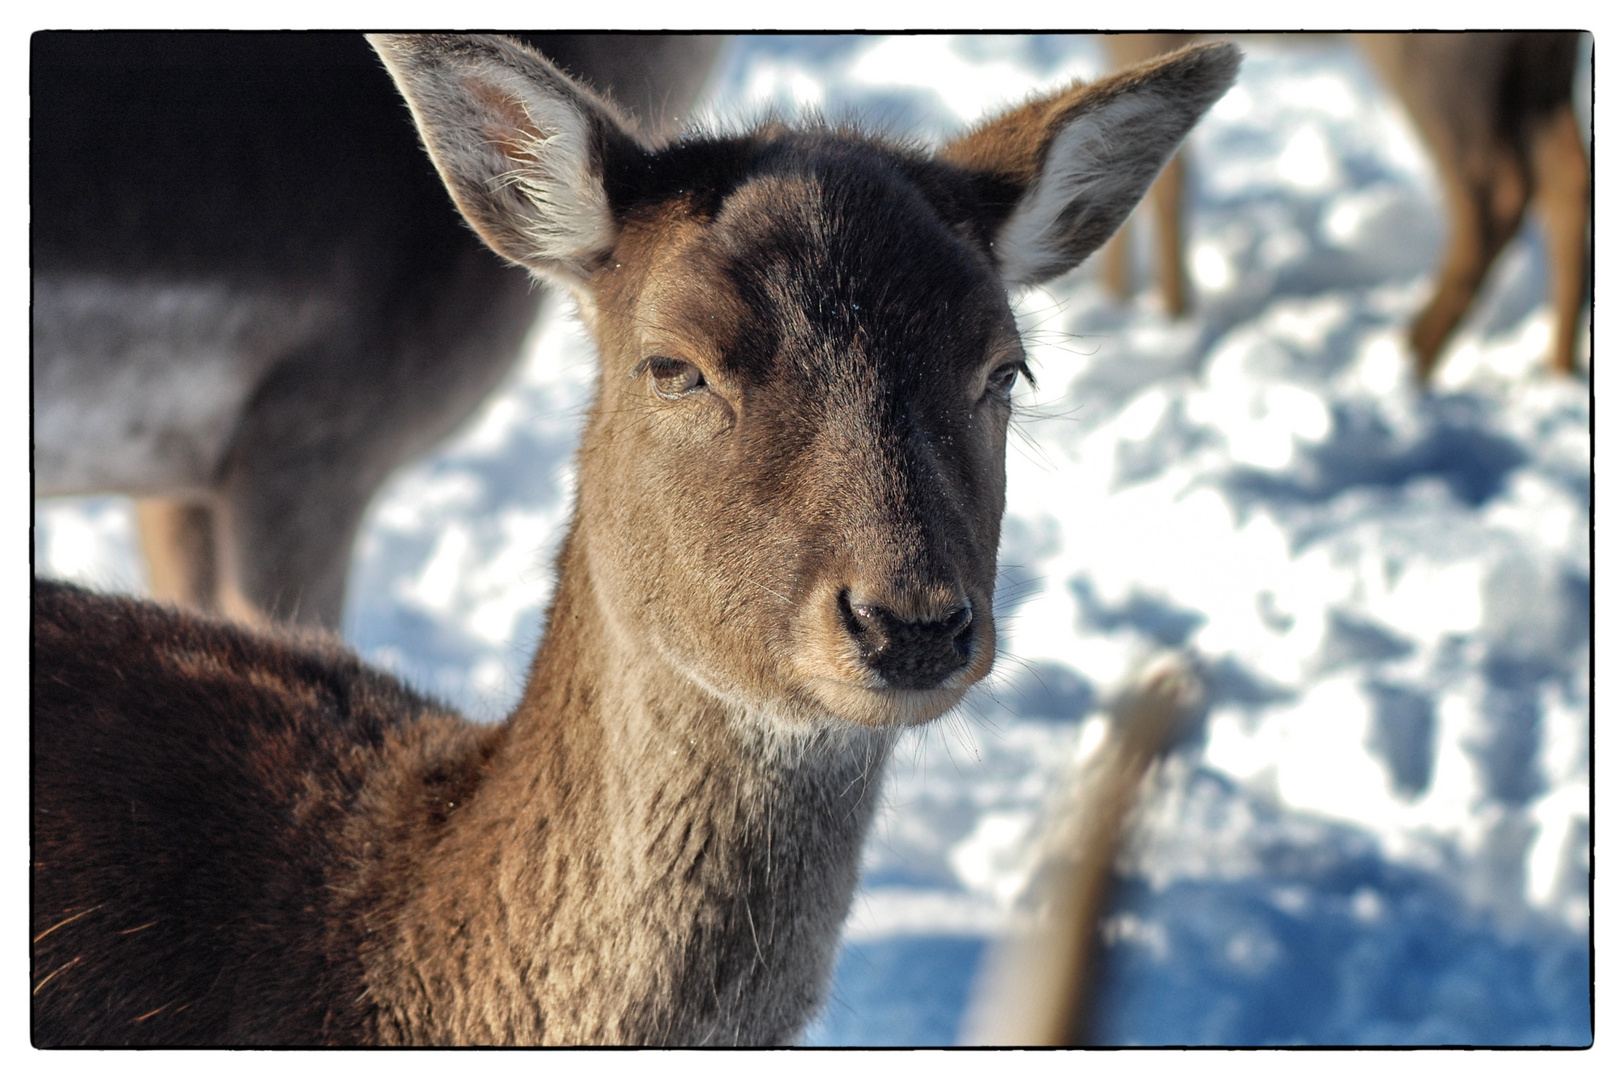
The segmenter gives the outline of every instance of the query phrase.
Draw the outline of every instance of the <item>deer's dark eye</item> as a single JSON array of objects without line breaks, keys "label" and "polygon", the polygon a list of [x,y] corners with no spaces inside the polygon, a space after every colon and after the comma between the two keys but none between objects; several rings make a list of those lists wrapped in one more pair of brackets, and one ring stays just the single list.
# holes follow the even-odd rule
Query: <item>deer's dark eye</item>
[{"label": "deer's dark eye", "polygon": [[997,398],[1008,399],[1018,378],[1027,373],[1024,362],[1008,363],[995,368],[988,376],[986,387],[986,394]]},{"label": "deer's dark eye", "polygon": [[651,357],[644,364],[652,379],[656,392],[663,398],[672,399],[680,397],[705,385],[705,381],[699,369],[692,363],[668,357]]}]

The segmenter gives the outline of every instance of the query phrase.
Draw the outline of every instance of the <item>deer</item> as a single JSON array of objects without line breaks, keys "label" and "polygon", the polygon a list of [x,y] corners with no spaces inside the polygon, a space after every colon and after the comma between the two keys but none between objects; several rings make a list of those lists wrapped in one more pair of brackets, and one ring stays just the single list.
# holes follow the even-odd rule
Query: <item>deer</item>
[{"label": "deer", "polygon": [[[30,145],[35,496],[123,494],[131,497],[153,597],[243,619],[340,628],[352,547],[370,499],[397,469],[427,453],[465,423],[517,361],[546,294],[532,277],[495,256],[463,223],[424,154],[390,80],[359,33],[40,33],[32,36]],[[554,62],[611,96],[654,135],[672,128],[697,98],[723,42],[721,38],[689,35],[554,35],[527,38]]]},{"label": "deer", "polygon": [[502,36],[371,36],[462,216],[495,252],[570,293],[599,350],[597,382],[578,453],[578,490],[541,639],[520,702],[500,724],[471,724],[310,627],[260,627],[38,580],[32,597],[32,1032],[35,1045],[766,1045],[793,1042],[824,996],[886,761],[900,733],[939,718],[991,669],[997,644],[992,609],[1013,388],[1030,375],[1009,295],[1072,269],[1117,228],[1189,129],[1233,81],[1241,57],[1232,44],[1204,44],[1093,83],[1072,83],[994,116],[932,152],[849,125],[768,120],[739,132],[652,138],[538,52]]},{"label": "deer", "polygon": [[[1408,340],[1418,383],[1427,385],[1451,337],[1475,301],[1496,258],[1520,229],[1531,204],[1545,227],[1553,327],[1548,363],[1553,371],[1572,376],[1579,342],[1579,319],[1589,272],[1590,166],[1571,100],[1580,36],[1571,32],[1475,32],[1471,33],[1362,33],[1351,35],[1377,73],[1406,109],[1439,172],[1449,232],[1431,297],[1410,323]],[[1189,311],[1188,286],[1182,269],[1183,227],[1181,206],[1184,167],[1181,154],[1171,162],[1152,193],[1157,235],[1157,264],[1164,307],[1174,317]],[[1115,65],[1134,64],[1193,40],[1193,34],[1112,34],[1103,39]],[[1123,231],[1105,254],[1105,283],[1119,298],[1128,295],[1131,280]]]}]

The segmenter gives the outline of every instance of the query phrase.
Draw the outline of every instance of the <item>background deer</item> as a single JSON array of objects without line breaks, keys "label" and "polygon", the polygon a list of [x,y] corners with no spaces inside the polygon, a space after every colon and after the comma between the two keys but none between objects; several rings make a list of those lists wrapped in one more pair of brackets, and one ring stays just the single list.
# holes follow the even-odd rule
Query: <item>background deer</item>
[{"label": "background deer", "polygon": [[[1545,223],[1553,323],[1550,363],[1558,372],[1573,372],[1580,310],[1588,277],[1590,172],[1571,99],[1580,35],[1550,32],[1352,34],[1412,118],[1437,167],[1448,217],[1448,238],[1432,297],[1410,326],[1410,341],[1420,381],[1428,380],[1445,345],[1475,299],[1494,260],[1520,228],[1531,202]],[[1188,289],[1182,267],[1182,161],[1175,157],[1153,191],[1160,289],[1169,314],[1187,311]],[[1190,34],[1117,34],[1103,39],[1117,66],[1136,63],[1194,40]],[[1106,281],[1120,297],[1130,291],[1125,233],[1117,237],[1106,256]]]},{"label": "background deer", "polygon": [[523,700],[503,725],[470,725],[321,638],[250,630],[142,603],[37,584],[33,622],[34,1038],[36,1043],[769,1043],[793,1040],[824,991],[881,772],[898,730],[939,717],[991,668],[995,641],[991,610],[1012,386],[1026,368],[1006,293],[1071,269],[1118,226],[1188,130],[1232,81],[1240,55],[1231,45],[1204,45],[1089,85],[1072,85],[986,122],[932,156],[850,130],[768,124],[745,134],[655,142],[538,54],[503,38],[385,37],[375,40],[460,211],[496,252],[573,291],[601,352],[598,390],[581,445],[577,510],[557,563],[558,585]]},{"label": "background deer", "polygon": [[[375,55],[357,34],[37,33],[30,49],[35,495],[117,492],[134,496],[153,596],[209,610],[338,628],[354,536],[371,496],[397,467],[430,449],[467,418],[514,363],[543,296],[527,275],[493,256],[456,215]],[[560,66],[609,94],[651,135],[670,128],[698,95],[722,39],[679,35],[542,35],[529,40]]]}]

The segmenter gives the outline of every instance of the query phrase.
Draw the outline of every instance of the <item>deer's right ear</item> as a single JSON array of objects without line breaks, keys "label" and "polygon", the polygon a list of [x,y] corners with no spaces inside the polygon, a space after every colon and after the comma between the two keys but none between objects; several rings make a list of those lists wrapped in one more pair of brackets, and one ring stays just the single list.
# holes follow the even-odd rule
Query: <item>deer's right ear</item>
[{"label": "deer's right ear", "polygon": [[1039,284],[1069,270],[1108,239],[1128,216],[1190,129],[1234,81],[1241,55],[1232,44],[1215,43],[1190,47],[1089,84],[1077,84],[993,118],[946,147],[940,157],[974,173],[982,189],[982,224],[993,239],[993,253],[1007,287]]},{"label": "deer's right ear", "polygon": [[406,100],[430,156],[463,216],[495,252],[538,273],[570,283],[582,279],[614,246],[616,227],[605,191],[603,172],[614,145],[636,146],[630,128],[611,105],[575,83],[537,53],[509,39],[494,36],[367,35]]}]

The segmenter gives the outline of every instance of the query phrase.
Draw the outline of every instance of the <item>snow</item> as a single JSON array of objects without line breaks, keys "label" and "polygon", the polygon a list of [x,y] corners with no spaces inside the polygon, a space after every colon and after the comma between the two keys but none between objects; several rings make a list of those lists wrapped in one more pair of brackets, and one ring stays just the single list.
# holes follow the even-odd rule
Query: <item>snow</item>
[{"label": "snow", "polygon": [[[1017,303],[1039,389],[1024,391],[1012,440],[998,607],[1002,657],[990,680],[955,714],[901,743],[869,847],[829,1006],[806,1034],[807,1043],[938,1044],[953,1042],[979,961],[1024,884],[1024,853],[1056,777],[1103,732],[1102,702],[1147,655],[1170,646],[1195,657],[1211,690],[1206,716],[1153,779],[1118,865],[1123,879],[1108,923],[1097,1037],[1119,1044],[1586,1044],[1591,1040],[1589,924],[1591,731],[1590,395],[1584,383],[1549,377],[1539,365],[1551,328],[1538,230],[1530,226],[1502,259],[1426,395],[1411,387],[1402,342],[1443,240],[1436,179],[1408,120],[1346,43],[1316,39],[1286,47],[1250,40],[1239,83],[1192,136],[1188,258],[1197,313],[1169,322],[1151,290],[1119,305],[1100,287],[1092,263]],[[570,456],[590,388],[592,349],[556,303],[506,386],[452,445],[395,476],[370,511],[354,564],[345,634],[366,657],[488,720],[515,701],[551,590],[550,563],[573,495]],[[932,141],[1039,87],[1105,72],[1099,44],[1088,37],[743,38],[726,57],[710,94],[715,121],[809,108]],[[35,543],[39,572],[132,592],[144,588],[127,501],[96,499],[40,502]]]}]

